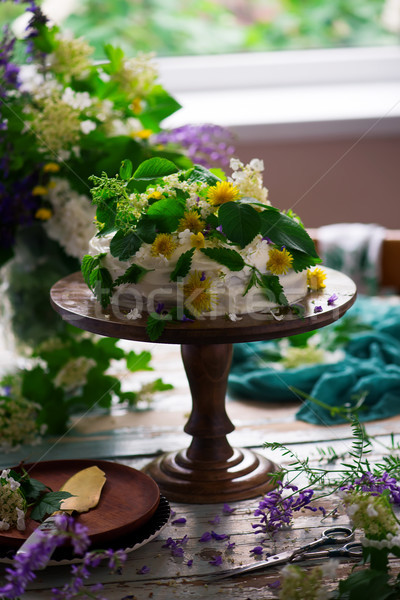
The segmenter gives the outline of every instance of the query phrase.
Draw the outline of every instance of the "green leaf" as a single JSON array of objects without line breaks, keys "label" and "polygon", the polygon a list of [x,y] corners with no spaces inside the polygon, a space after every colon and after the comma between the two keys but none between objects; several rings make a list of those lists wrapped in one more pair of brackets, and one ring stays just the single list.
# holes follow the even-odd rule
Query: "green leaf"
[{"label": "green leaf", "polygon": [[110,243],[110,252],[112,256],[119,258],[119,260],[123,261],[127,260],[136,253],[139,249],[142,243],[142,241],[136,232],[137,231],[131,231],[125,232],[119,229],[112,239]]},{"label": "green leaf", "polygon": [[144,275],[150,271],[150,270],[140,266],[136,264],[132,264],[125,272],[125,273],[117,278],[114,282],[114,287],[122,284],[127,283],[137,284]]},{"label": "green leaf", "polygon": [[289,251],[293,250],[297,250],[318,259],[319,258],[313,241],[304,228],[295,220],[279,212],[273,211],[267,209],[260,214],[261,220],[261,234],[266,237],[279,246],[285,246]]},{"label": "green leaf", "polygon": [[148,243],[152,243],[157,235],[157,231],[155,222],[148,218],[145,214],[140,220],[136,228],[136,234],[142,242]]},{"label": "green leaf", "polygon": [[170,281],[177,281],[178,278],[185,277],[188,273],[190,271],[193,255],[195,251],[195,248],[191,248],[191,249],[185,252],[180,256],[174,269],[170,276]]},{"label": "green leaf", "polygon": [[183,201],[178,200],[174,198],[166,198],[157,201],[149,207],[147,214],[149,218],[153,220],[158,230],[165,233],[175,231],[178,226],[180,219],[183,217],[185,209],[185,205]]},{"label": "green leaf", "polygon": [[241,204],[237,202],[228,202],[220,206],[218,213],[219,224],[222,226],[222,230],[229,240],[237,244],[242,248],[249,244],[260,231],[261,222],[260,215],[253,207],[247,204]]},{"label": "green leaf", "polygon": [[181,108],[181,104],[174,98],[160,85],[155,85],[151,91],[146,97],[146,106],[142,112],[138,117],[142,123],[143,127],[151,129],[156,132],[161,130],[160,129],[159,123],[174,113]]},{"label": "green leaf", "polygon": [[28,503],[34,502],[39,499],[41,495],[50,489],[47,486],[41,482],[33,478],[28,477],[26,478],[22,477],[20,481],[22,490],[25,497]]},{"label": "green leaf", "polygon": [[131,161],[128,159],[124,159],[126,160],[122,161],[119,173],[121,179],[127,181],[131,178],[133,170],[133,166]]},{"label": "green leaf", "polygon": [[61,491],[57,491],[55,492],[50,492],[44,495],[42,499],[35,505],[32,511],[30,516],[33,520],[38,521],[42,521],[47,516],[60,509],[60,505],[63,500],[72,496],[69,492]]},{"label": "green leaf", "polygon": [[174,388],[175,387],[171,384],[164,383],[162,379],[158,377],[152,384],[152,390],[153,392],[160,391],[165,391],[170,390]]},{"label": "green leaf", "polygon": [[257,275],[255,269],[252,269],[252,270],[249,281],[243,294],[243,296],[245,296],[251,288],[257,285],[258,280]]},{"label": "green leaf", "polygon": [[178,169],[174,163],[164,158],[155,157],[142,162],[136,170],[133,175],[133,179],[139,181],[152,181],[152,180],[176,173]]},{"label": "green leaf", "polygon": [[168,321],[170,320],[170,315],[160,315],[157,313],[151,313],[147,320],[146,330],[150,340],[155,341],[160,337],[164,330]]},{"label": "green leaf", "polygon": [[259,278],[258,282],[268,300],[271,302],[279,304],[284,306],[288,305],[288,301],[284,293],[282,285],[280,284],[279,277],[275,275],[263,275]]},{"label": "green leaf", "polygon": [[95,266],[95,259],[93,256],[89,255],[85,255],[82,260],[81,269],[81,271],[85,282],[89,287],[89,279],[92,272]]},{"label": "green leaf", "polygon": [[103,226],[97,235],[101,236],[105,235],[115,230],[115,223],[117,211],[117,200],[113,199],[109,203],[101,202],[98,206],[96,212],[96,218],[99,224],[101,223]]},{"label": "green leaf", "polygon": [[101,305],[104,309],[108,306],[113,290],[113,281],[110,272],[104,267],[99,267],[94,269],[90,275],[89,284],[94,294]]},{"label": "green leaf", "polygon": [[290,254],[292,255],[293,259],[292,267],[295,272],[299,272],[322,262],[322,259],[313,257],[298,250],[290,249]]},{"label": "green leaf", "polygon": [[152,358],[151,352],[147,351],[143,351],[137,355],[134,351],[130,351],[127,356],[126,359],[127,368],[132,372],[144,370],[154,370],[149,364]]},{"label": "green leaf", "polygon": [[232,249],[224,248],[201,248],[200,250],[209,258],[227,267],[232,271],[239,271],[243,269],[245,265],[244,261],[240,254],[236,251]]},{"label": "green leaf", "polygon": [[210,186],[215,186],[221,179],[213,173],[201,165],[196,164],[194,167],[187,172],[187,181],[198,181],[203,182]]}]

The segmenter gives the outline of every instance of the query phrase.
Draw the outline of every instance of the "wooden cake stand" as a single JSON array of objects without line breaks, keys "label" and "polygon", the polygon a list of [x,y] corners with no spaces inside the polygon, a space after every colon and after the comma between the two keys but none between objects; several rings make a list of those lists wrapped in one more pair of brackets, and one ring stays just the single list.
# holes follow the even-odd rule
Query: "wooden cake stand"
[{"label": "wooden cake stand", "polygon": [[[269,475],[277,469],[271,461],[247,449],[231,447],[226,436],[233,431],[234,427],[225,410],[225,396],[232,355],[233,343],[247,342],[285,337],[320,328],[337,320],[351,307],[356,297],[356,286],[347,275],[325,268],[328,276],[324,291],[310,293],[299,305],[300,311],[297,315],[288,309],[282,320],[276,320],[272,314],[257,314],[245,315],[240,321],[232,322],[222,317],[192,322],[168,323],[157,343],[181,344],[182,357],[192,396],[192,412],[183,430],[193,437],[189,448],[176,452],[161,455],[144,469],[157,483],[162,493],[171,501],[190,503],[215,503],[252,498],[265,493],[273,487]],[[150,342],[146,330],[146,315],[136,320],[129,320],[126,316],[129,309],[110,305],[106,310],[102,309],[84,282],[80,273],[75,273],[58,281],[51,290],[51,302],[54,309],[68,322],[77,327],[97,334],[123,339]],[[327,300],[335,292],[338,298],[332,306],[327,305]],[[315,306],[322,306],[322,312],[314,313]]]}]

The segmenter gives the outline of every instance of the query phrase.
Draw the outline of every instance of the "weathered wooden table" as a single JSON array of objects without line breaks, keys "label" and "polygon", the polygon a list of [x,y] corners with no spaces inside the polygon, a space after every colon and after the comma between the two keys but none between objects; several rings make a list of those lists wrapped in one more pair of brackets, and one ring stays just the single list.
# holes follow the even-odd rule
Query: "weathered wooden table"
[{"label": "weathered wooden table", "polygon": [[[110,600],[158,600],[214,598],[233,600],[266,600],[277,596],[272,586],[279,578],[279,568],[214,583],[207,582],[209,575],[223,569],[256,560],[250,552],[259,540],[251,526],[259,520],[253,515],[261,496],[252,499],[228,500],[233,512],[227,515],[223,509],[224,502],[199,504],[170,501],[171,508],[176,514],[155,539],[130,553],[121,574],[110,574],[106,567],[98,567],[89,583],[100,582],[104,584],[103,596]],[[151,407],[142,406],[140,411],[127,413],[116,407],[110,415],[95,414],[82,418],[77,418],[71,431],[63,438],[49,439],[38,446],[23,448],[12,455],[0,455],[0,469],[20,461],[53,460],[64,458],[98,458],[116,461],[141,470],[157,457],[167,452],[175,453],[188,446],[192,438],[182,430],[192,408],[188,382],[178,346],[171,344],[156,344],[136,342],[122,342],[137,351],[148,349],[152,352],[154,372],[134,373],[120,373],[122,385],[127,389],[138,389],[141,384],[159,377],[175,386],[173,390],[157,394]],[[227,397],[227,409],[235,428],[227,437],[229,445],[250,450],[276,463],[283,464],[282,456],[265,449],[264,442],[282,442],[300,455],[318,463],[321,449],[334,448],[339,455],[351,447],[351,428],[346,425],[331,427],[315,426],[295,420],[296,404],[285,405],[269,402],[244,401]],[[274,539],[265,544],[265,551],[278,552],[314,540],[329,525],[350,524],[343,510],[339,508],[338,518],[321,520],[321,513],[296,512],[293,527],[279,532]],[[39,574],[24,597],[28,600],[51,600],[53,587],[60,587],[69,579],[70,566],[50,566]],[[395,433],[395,441],[400,441],[400,417],[367,424],[367,431],[381,442],[389,442],[391,434]],[[183,557],[173,556],[169,547],[164,547],[168,539],[181,540],[187,536]],[[236,545],[229,551],[226,540],[199,541],[205,531],[229,535],[229,542]],[[342,558],[337,577],[343,577],[353,566]],[[317,503],[331,509],[337,501],[331,497]],[[221,566],[210,564],[216,556],[222,556]],[[172,524],[178,517],[186,517],[186,523]],[[374,452],[377,459],[382,452],[378,444]],[[141,574],[143,566],[150,568],[146,574]],[[336,586],[336,582],[326,580],[330,587]],[[315,564],[310,561],[304,567]]]}]

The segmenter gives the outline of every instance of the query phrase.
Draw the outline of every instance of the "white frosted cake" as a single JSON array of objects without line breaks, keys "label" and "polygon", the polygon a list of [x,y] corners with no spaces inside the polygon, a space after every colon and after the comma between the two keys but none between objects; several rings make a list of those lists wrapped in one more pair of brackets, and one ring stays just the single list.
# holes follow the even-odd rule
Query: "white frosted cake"
[{"label": "white frosted cake", "polygon": [[124,161],[119,176],[112,179],[105,176],[92,178],[94,203],[98,206],[96,217],[99,233],[89,241],[89,253],[82,261],[82,274],[104,308],[110,304],[129,311],[129,319],[144,314],[157,315],[169,311],[178,320],[211,318],[225,315],[232,320],[243,314],[270,312],[273,308],[290,305],[307,294],[307,268],[320,262],[313,243],[296,215],[281,211],[271,206],[262,179],[263,163],[256,158],[246,166],[236,159],[231,161],[232,174],[228,179],[222,171],[212,172],[198,166],[181,171],[167,159],[155,158],[144,162],[133,172],[130,161]]}]

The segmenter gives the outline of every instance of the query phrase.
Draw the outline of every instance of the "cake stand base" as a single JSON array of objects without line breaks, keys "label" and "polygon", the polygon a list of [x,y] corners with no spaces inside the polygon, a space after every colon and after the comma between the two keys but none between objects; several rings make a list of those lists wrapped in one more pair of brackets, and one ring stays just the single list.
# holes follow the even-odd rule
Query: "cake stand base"
[{"label": "cake stand base", "polygon": [[233,448],[233,453],[230,459],[225,461],[193,461],[188,456],[188,449],[162,455],[153,461],[142,470],[150,476],[157,482],[162,492],[172,501],[190,503],[206,504],[248,499],[265,494],[274,487],[269,475],[276,470],[275,464],[260,455],[250,450],[241,448]]}]

